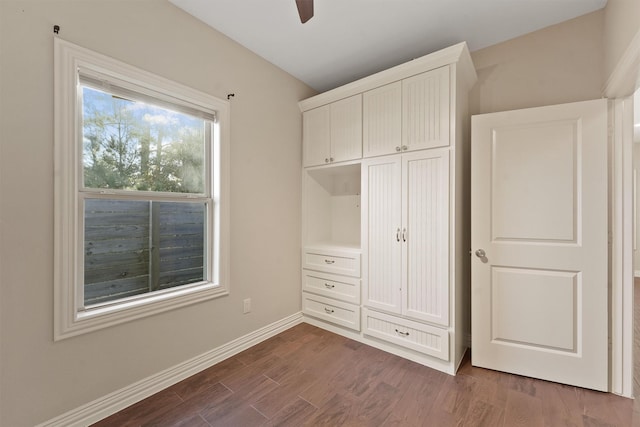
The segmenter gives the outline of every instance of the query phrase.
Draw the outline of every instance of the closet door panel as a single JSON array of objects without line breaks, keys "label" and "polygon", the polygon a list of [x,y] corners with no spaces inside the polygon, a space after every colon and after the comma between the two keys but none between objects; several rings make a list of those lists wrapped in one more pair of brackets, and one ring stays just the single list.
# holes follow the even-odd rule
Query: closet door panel
[{"label": "closet door panel", "polygon": [[450,88],[449,67],[446,66],[403,80],[402,85],[402,145],[408,150],[422,149],[449,146],[450,114]]},{"label": "closet door panel", "polygon": [[337,101],[330,105],[331,139],[331,156],[334,162],[358,159],[362,157],[362,96],[359,94],[354,96]]},{"label": "closet door panel", "polygon": [[364,304],[370,307],[396,313],[401,313],[401,296],[400,283],[402,275],[400,270],[401,250],[401,209],[400,174],[401,162],[400,156],[388,156],[363,162],[362,168],[363,178],[363,194],[367,198],[363,204],[363,242],[365,250],[365,255],[363,261]]},{"label": "closet door panel", "polygon": [[402,87],[401,82],[395,82],[363,93],[363,156],[368,157],[393,153],[400,150],[402,142],[401,132],[402,120],[401,116],[402,108]]},{"label": "closet door panel", "polygon": [[448,150],[430,150],[417,153],[403,155],[402,174],[403,209],[403,285],[405,289],[403,301],[403,313],[408,317],[445,326],[449,324],[449,156]]}]

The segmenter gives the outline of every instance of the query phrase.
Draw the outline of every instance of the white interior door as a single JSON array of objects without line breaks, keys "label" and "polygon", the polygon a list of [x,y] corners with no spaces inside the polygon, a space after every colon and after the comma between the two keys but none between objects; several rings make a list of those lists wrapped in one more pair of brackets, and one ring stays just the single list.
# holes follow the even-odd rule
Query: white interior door
[{"label": "white interior door", "polygon": [[608,258],[607,235],[607,100],[591,101],[474,116],[472,122],[472,270],[472,365],[599,390],[608,390],[608,291],[607,284]]}]

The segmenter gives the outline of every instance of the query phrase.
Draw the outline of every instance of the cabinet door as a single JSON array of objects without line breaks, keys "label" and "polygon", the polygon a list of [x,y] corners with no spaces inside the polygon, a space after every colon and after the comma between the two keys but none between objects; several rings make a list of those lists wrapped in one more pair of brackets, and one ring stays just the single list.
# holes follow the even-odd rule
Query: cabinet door
[{"label": "cabinet door", "polygon": [[447,326],[449,322],[449,150],[428,150],[402,155],[402,191],[403,209],[402,258],[403,314],[411,318]]},{"label": "cabinet door", "polygon": [[303,112],[303,164],[305,167],[328,163],[330,156],[330,107],[327,105]]},{"label": "cabinet door", "polygon": [[331,128],[330,132],[331,148],[331,157],[333,162],[360,159],[362,156],[362,96],[360,94],[335,102],[330,105],[330,120]]},{"label": "cabinet door", "polygon": [[402,120],[401,116],[402,108],[402,87],[401,82],[396,82],[374,89],[363,94],[363,156],[368,157],[393,153],[401,150],[402,141],[401,132]]},{"label": "cabinet door", "polygon": [[448,146],[450,130],[450,88],[449,67],[445,66],[407,79],[402,81],[402,145],[407,150],[421,149]]},{"label": "cabinet door", "polygon": [[400,190],[401,180],[401,156],[388,156],[364,161],[362,165],[362,192],[363,196],[362,241],[364,251],[363,260],[363,299],[366,306],[400,314],[402,309],[400,284],[403,275],[400,270],[401,254],[401,194]]}]

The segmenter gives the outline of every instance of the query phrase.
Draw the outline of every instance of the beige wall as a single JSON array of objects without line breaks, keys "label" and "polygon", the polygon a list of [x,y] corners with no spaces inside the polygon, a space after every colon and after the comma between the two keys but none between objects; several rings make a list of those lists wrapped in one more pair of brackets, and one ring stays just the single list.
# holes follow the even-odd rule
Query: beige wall
[{"label": "beige wall", "polygon": [[[299,274],[301,121],[296,102],[313,94],[311,89],[165,2],[144,0],[132,2],[97,0],[89,2],[48,0],[16,1],[0,0],[0,424],[14,427],[34,425],[202,353],[299,310]],[[56,343],[52,341],[53,297],[53,148],[52,25],[60,25],[62,38],[223,98],[231,91],[237,95],[232,101],[232,273],[232,295]],[[638,0],[609,0],[608,8],[472,53],[479,79],[470,96],[470,107],[473,114],[599,98],[610,66],[627,46],[635,22]],[[242,316],[242,298],[253,299],[253,313]]]},{"label": "beige wall", "polygon": [[634,275],[640,277],[640,194],[640,88],[634,94],[633,98],[634,118],[634,125],[633,148],[633,165],[636,175],[635,201],[636,205],[636,216],[634,225],[635,229],[635,248],[633,252],[634,262]]},{"label": "beige wall", "polygon": [[[636,172],[636,186],[635,190],[636,192],[635,197],[637,201],[640,200],[640,141],[635,141],[633,155],[633,167]],[[636,245],[633,251],[634,263],[634,276],[638,277],[640,272],[640,227],[636,226],[635,231],[636,234],[635,239]],[[636,224],[640,224],[640,218],[636,217]],[[635,214],[640,216],[640,208]],[[634,105],[634,108],[640,108],[640,105]]]},{"label": "beige wall", "polygon": [[603,81],[603,30],[604,12],[601,10],[496,45],[473,52],[472,56],[478,75],[478,80],[470,95],[470,109],[472,114],[484,113],[586,100],[600,98]]},{"label": "beige wall", "polygon": [[605,80],[609,77],[625,52],[634,36],[640,32],[640,0],[608,0],[607,4],[604,10],[604,39],[605,53],[604,64]]},{"label": "beige wall", "polygon": [[[0,282],[0,426],[32,426],[203,353],[300,310],[299,252],[301,191],[301,117],[296,101],[314,94],[310,88],[164,1],[18,1],[0,0],[0,12]],[[62,26],[59,37],[222,98],[233,91],[236,95],[231,102],[231,239],[231,296],[183,308],[58,342],[52,342],[53,298],[53,24]],[[242,299],[252,297],[253,313],[242,315]]]}]

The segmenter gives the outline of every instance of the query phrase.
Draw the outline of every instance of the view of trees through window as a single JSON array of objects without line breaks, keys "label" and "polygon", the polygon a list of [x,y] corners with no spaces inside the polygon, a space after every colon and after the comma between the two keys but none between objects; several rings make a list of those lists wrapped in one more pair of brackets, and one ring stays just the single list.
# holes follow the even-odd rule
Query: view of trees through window
[{"label": "view of trees through window", "polygon": [[205,120],[151,105],[126,99],[85,86],[82,88],[83,100],[83,142],[84,186],[91,188],[191,193],[204,193],[204,160]]},{"label": "view of trees through window", "polygon": [[[206,127],[212,124],[204,119],[137,101],[130,100],[82,85],[83,176],[86,193],[84,200],[84,306],[109,302],[124,298],[206,280],[205,260],[206,250],[205,226],[207,214],[205,179],[206,174],[205,143],[211,136]],[[99,192],[108,189],[127,191],[127,198],[107,198]],[[138,191],[164,192],[163,201],[155,200]],[[177,193],[190,193],[190,200]],[[196,194],[202,200],[192,201]]]}]

